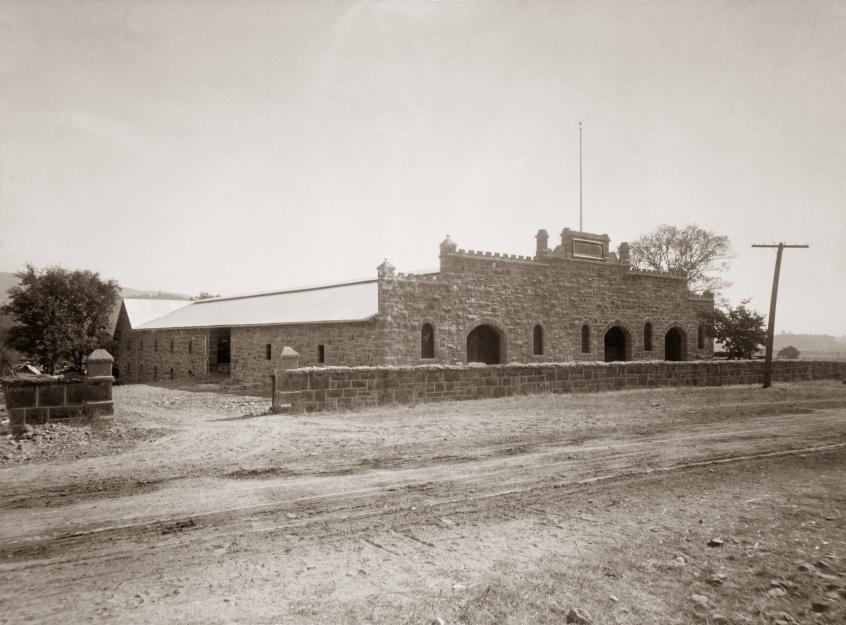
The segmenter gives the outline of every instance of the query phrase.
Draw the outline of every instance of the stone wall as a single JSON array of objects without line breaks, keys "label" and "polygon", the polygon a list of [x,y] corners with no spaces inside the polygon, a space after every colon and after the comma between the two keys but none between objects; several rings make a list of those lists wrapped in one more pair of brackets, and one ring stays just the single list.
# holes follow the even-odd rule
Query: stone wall
[{"label": "stone wall", "polygon": [[[323,345],[324,364],[352,366],[376,363],[377,322],[369,321],[357,323],[326,323],[231,327],[230,332],[230,362],[229,374],[235,382],[269,389],[273,365],[284,346],[289,345],[298,350],[303,365],[318,365],[318,346]],[[188,328],[190,329],[124,331],[121,335],[116,363],[120,379],[122,383],[163,381],[171,379],[183,379],[207,374],[211,363],[213,372],[217,372],[215,335],[219,329]],[[267,345],[271,345],[269,360]]]},{"label": "stone wall", "polygon": [[[687,289],[685,275],[635,271],[627,264],[611,258],[604,262],[549,255],[533,258],[457,250],[442,246],[440,274],[412,275],[380,272],[379,312],[385,328],[384,363],[405,365],[429,362],[421,358],[420,335],[424,322],[435,327],[435,362],[456,363],[467,361],[467,335],[479,324],[490,324],[502,333],[502,362],[589,361],[604,360],[604,335],[613,325],[621,328],[626,336],[626,360],[664,359],[664,336],[671,327],[680,328],[686,336],[686,360],[709,359],[713,354],[713,340],[705,335],[702,348],[698,349],[697,336],[699,325],[706,326],[702,317],[713,310],[713,297],[692,295]],[[533,354],[533,331],[537,324],[544,330],[543,355]],[[582,325],[589,324],[591,337],[589,353],[581,353]],[[653,329],[652,351],[644,350],[644,326],[648,321]]]},{"label": "stone wall", "polygon": [[110,376],[84,379],[64,379],[46,376],[7,377],[2,379],[2,387],[6,408],[9,413],[11,434],[17,435],[24,431],[26,425],[42,425],[51,421],[83,418],[87,420],[93,417],[113,414],[112,389],[113,380]]},{"label": "stone wall", "polygon": [[[284,347],[289,346],[297,350],[302,366],[335,365],[352,366],[373,364],[377,362],[375,354],[377,323],[371,321],[351,323],[323,323],[246,327],[233,327],[231,331],[232,343],[232,378],[239,382],[269,387],[275,364]],[[322,344],[324,363],[318,363],[318,349]],[[267,345],[271,345],[268,359]]]},{"label": "stone wall", "polygon": [[147,382],[201,376],[208,373],[208,332],[202,329],[135,331],[119,342],[119,355],[116,360],[120,382]]},{"label": "stone wall", "polygon": [[[715,386],[735,384],[757,384],[762,382],[764,362],[760,361],[692,361],[686,362],[552,363],[500,365],[429,365],[398,367],[349,367],[299,368],[277,372],[273,402],[275,411],[287,404],[295,412],[347,409],[386,404],[411,404],[421,402],[476,399],[540,393],[572,393],[675,386]],[[822,379],[846,379],[846,362],[775,361],[773,365],[773,380],[780,382]]]}]

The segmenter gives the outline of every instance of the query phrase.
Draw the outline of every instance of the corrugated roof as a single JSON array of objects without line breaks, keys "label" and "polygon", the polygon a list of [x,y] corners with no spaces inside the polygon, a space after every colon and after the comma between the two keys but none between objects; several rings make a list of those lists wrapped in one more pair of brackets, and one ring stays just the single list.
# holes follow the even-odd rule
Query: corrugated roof
[{"label": "corrugated roof", "polygon": [[140,326],[154,319],[161,317],[181,308],[185,307],[193,303],[191,300],[180,300],[133,298],[125,298],[123,302],[128,315],[129,321],[132,328],[136,329]]},{"label": "corrugated roof", "polygon": [[358,282],[234,297],[194,301],[190,305],[144,323],[139,329],[152,329],[229,326],[267,325],[298,323],[355,321],[367,320],[378,313],[378,284],[376,279]]}]

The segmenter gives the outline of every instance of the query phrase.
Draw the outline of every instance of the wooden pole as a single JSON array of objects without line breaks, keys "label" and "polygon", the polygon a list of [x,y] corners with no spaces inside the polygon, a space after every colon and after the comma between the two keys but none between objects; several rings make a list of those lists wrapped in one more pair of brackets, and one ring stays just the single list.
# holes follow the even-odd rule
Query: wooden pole
[{"label": "wooden pole", "polygon": [[775,319],[778,288],[781,263],[783,250],[786,248],[808,248],[808,245],[798,245],[794,244],[788,245],[780,242],[777,244],[753,244],[752,247],[760,247],[777,248],[777,254],[772,286],[770,307],[769,311],[766,343],[764,375],[762,388],[771,388],[772,366],[772,362],[775,327]]}]

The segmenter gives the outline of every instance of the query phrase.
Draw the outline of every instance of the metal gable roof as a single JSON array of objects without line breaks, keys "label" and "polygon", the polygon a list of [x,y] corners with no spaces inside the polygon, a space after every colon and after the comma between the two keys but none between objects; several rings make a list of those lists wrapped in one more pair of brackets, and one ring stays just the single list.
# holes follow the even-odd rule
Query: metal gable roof
[{"label": "metal gable roof", "polygon": [[131,327],[135,329],[152,320],[163,316],[193,303],[191,300],[176,300],[145,298],[125,298],[123,302]]},{"label": "metal gable roof", "polygon": [[375,279],[353,283],[242,296],[195,301],[184,307],[146,322],[136,329],[151,329],[263,325],[324,322],[365,321],[378,313],[378,284]]}]

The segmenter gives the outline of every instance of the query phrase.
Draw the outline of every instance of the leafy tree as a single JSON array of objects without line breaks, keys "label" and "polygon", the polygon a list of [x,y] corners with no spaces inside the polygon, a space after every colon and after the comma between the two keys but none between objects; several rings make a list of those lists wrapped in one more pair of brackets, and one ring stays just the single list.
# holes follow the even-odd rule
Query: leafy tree
[{"label": "leafy tree", "polygon": [[783,348],[777,353],[777,357],[781,359],[796,359],[800,356],[800,351],[795,347],[791,345]]},{"label": "leafy tree", "polygon": [[643,235],[629,246],[632,264],[638,268],[661,271],[686,271],[688,280],[688,288],[693,291],[709,290],[715,293],[729,284],[715,274],[727,270],[731,246],[728,237],[705,230],[693,224],[679,228],[671,225],[663,224],[654,231]]},{"label": "leafy tree", "polygon": [[19,284],[9,290],[9,302],[0,309],[1,313],[11,315],[16,323],[9,329],[4,343],[37,362],[47,371],[54,371],[58,365],[69,361],[81,366],[85,357],[100,345],[103,338],[109,334],[109,315],[119,296],[119,286],[115,280],[103,281],[98,274],[90,271],[71,271],[58,267],[39,271],[28,264],[25,270],[16,274]]},{"label": "leafy tree", "polygon": [[766,330],[764,326],[764,317],[752,309],[748,307],[749,300],[744,300],[735,307],[729,307],[724,310],[719,308],[714,310],[714,338],[723,345],[724,350],[730,359],[751,359],[753,354],[766,340]]}]

